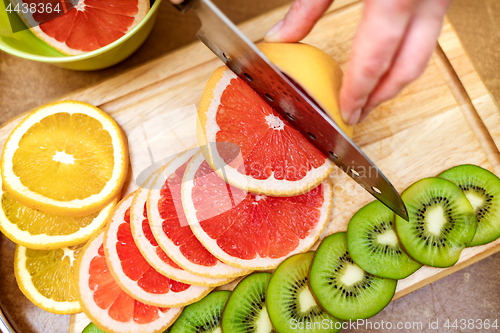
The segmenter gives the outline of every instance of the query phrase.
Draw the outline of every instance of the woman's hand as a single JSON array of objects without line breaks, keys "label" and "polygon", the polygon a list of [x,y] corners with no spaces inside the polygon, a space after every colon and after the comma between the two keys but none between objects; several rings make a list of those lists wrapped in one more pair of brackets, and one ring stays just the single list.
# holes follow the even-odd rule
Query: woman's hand
[{"label": "woman's hand", "polygon": [[[352,47],[352,52],[345,73],[340,93],[340,107],[344,120],[351,125],[363,121],[373,109],[382,103],[395,97],[405,86],[419,77],[425,69],[434,49],[442,26],[442,21],[452,0],[365,0],[365,8]],[[301,40],[311,31],[315,24],[334,0],[295,0],[285,18],[269,30],[265,41],[274,42],[295,42]]]}]

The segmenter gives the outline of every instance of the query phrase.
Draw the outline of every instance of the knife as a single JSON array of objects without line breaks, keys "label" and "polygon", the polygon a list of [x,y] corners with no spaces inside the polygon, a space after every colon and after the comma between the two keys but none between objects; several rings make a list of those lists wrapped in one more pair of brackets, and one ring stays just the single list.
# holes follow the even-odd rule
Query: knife
[{"label": "knife", "polygon": [[304,91],[278,70],[256,46],[209,0],[187,0],[176,6],[183,14],[191,9],[195,11],[201,22],[202,26],[196,36],[237,75],[247,83],[295,128],[339,167],[367,191],[404,219],[408,221],[408,213],[400,195],[384,175],[337,125]]}]

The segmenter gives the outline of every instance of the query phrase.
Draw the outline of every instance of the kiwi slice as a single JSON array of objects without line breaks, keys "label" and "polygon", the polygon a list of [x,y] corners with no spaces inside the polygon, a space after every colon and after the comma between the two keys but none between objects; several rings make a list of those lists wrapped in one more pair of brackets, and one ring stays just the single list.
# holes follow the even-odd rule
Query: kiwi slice
[{"label": "kiwi slice", "polygon": [[425,178],[412,185],[402,193],[402,198],[408,211],[409,222],[396,215],[396,231],[401,243],[409,255],[414,259],[423,264],[436,267],[449,267],[457,262],[461,252],[470,242],[474,236],[477,225],[474,210],[464,194],[458,186],[447,180],[440,178]]},{"label": "kiwi slice", "polygon": [[477,229],[474,237],[468,246],[476,246],[485,244],[493,241],[500,237],[500,179],[494,174],[487,170],[475,165],[460,165],[447,170],[440,174],[439,177],[446,179],[454,183],[462,190],[474,209],[477,222]]},{"label": "kiwi slice", "polygon": [[221,332],[220,322],[223,310],[230,293],[229,291],[214,291],[205,297],[197,302],[187,306],[171,327],[170,333],[217,333]]},{"label": "kiwi slice", "polygon": [[279,333],[308,332],[330,332],[332,333],[340,331],[342,327],[342,322],[331,316],[320,308],[312,294],[308,282],[308,274],[310,266],[314,256],[314,252],[298,254],[290,257],[281,263],[273,274],[267,286],[267,292],[266,303],[270,319],[274,327]]},{"label": "kiwi slice", "polygon": [[99,329],[95,324],[91,322],[86,326],[82,332],[83,333],[105,333],[105,332]]},{"label": "kiwi slice", "polygon": [[223,332],[240,333],[253,333],[251,332],[265,333],[276,332],[273,328],[267,312],[266,301],[266,290],[268,282],[272,273],[261,272],[263,273],[254,273],[248,276],[239,283],[230,295],[223,312],[222,317],[222,322],[221,326]]},{"label": "kiwi slice", "polygon": [[373,316],[386,307],[392,299],[396,290],[397,280],[388,279],[375,276],[361,269],[352,259],[347,249],[347,240],[345,232],[339,232],[326,237],[319,246],[310,270],[310,285],[314,294],[323,308],[334,317],[344,320],[352,320],[365,319]]},{"label": "kiwi slice", "polygon": [[395,215],[392,211],[379,201],[375,201],[366,205],[356,212],[348,224],[347,235],[348,252],[355,263],[367,272],[377,276],[393,279],[403,279],[410,275],[420,268],[422,265],[412,259],[405,253],[400,244],[396,234],[394,224]]}]

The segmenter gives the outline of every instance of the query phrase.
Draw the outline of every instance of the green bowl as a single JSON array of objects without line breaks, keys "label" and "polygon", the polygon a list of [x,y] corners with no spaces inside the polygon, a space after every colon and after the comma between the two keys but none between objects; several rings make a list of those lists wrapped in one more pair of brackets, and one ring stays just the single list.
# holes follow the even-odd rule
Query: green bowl
[{"label": "green bowl", "polygon": [[[156,20],[158,14],[158,10],[161,0],[156,0],[144,19],[133,29],[116,41],[102,48],[84,54],[73,56],[69,56],[62,54],[39,39],[28,29],[13,33],[11,29],[9,20],[5,7],[4,1],[0,0],[0,49],[12,55],[26,59],[42,62],[49,63],[59,67],[75,70],[87,71],[101,69],[114,65],[128,57],[141,46],[150,33]],[[17,24],[23,24],[19,17],[16,16],[13,18],[18,20]]]}]

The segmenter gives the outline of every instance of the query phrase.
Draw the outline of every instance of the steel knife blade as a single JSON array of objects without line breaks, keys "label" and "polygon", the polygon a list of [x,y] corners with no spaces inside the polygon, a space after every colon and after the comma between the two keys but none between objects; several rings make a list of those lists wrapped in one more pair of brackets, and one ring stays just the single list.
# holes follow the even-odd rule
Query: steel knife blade
[{"label": "steel knife blade", "polygon": [[367,191],[404,219],[408,221],[408,214],[405,206],[398,192],[379,169],[318,105],[288,78],[278,70],[256,46],[253,42],[246,37],[210,0],[188,0],[176,6],[182,13],[191,9],[195,11],[200,20],[202,25],[197,34],[198,38],[237,75],[247,83],[295,128],[339,167]]}]

